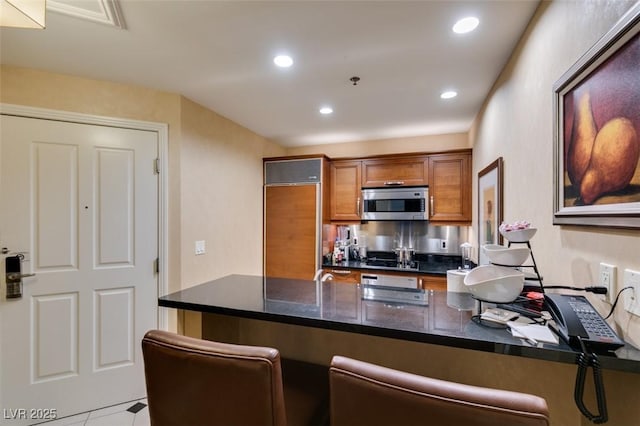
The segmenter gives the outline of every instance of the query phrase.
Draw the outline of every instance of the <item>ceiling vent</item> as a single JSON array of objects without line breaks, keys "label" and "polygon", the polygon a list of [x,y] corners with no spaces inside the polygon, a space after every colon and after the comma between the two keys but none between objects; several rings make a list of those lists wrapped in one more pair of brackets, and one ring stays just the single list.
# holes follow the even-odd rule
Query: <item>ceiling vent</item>
[{"label": "ceiling vent", "polygon": [[47,0],[47,10],[82,19],[123,29],[125,29],[125,23],[117,0],[85,0],[81,2],[72,0]]}]

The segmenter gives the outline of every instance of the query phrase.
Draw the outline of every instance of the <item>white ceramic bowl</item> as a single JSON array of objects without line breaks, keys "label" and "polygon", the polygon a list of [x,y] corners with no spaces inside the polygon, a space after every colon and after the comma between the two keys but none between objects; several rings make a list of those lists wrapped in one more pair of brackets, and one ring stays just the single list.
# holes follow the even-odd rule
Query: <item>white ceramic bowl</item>
[{"label": "white ceramic bowl", "polygon": [[490,302],[501,303],[508,303],[514,301],[522,291],[524,284],[524,274],[512,268],[490,265],[484,265],[472,269],[467,275],[464,280],[465,285],[471,294],[477,299]]},{"label": "white ceramic bowl", "polygon": [[522,229],[507,231],[500,231],[504,238],[505,238],[511,242],[527,242],[534,236],[537,231],[537,228],[525,228],[527,229]]},{"label": "white ceramic bowl", "polygon": [[492,244],[488,244],[481,247],[491,263],[499,265],[512,266],[520,266],[529,257],[530,251],[528,247],[508,247]]}]

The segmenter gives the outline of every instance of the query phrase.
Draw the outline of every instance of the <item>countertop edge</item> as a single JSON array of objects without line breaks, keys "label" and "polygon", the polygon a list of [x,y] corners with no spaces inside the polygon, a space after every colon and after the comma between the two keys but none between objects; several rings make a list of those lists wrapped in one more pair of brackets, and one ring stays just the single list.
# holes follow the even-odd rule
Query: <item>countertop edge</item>
[{"label": "countertop edge", "polygon": [[[575,364],[577,353],[570,351],[516,345],[472,339],[464,337],[421,333],[405,330],[392,329],[360,324],[327,320],[320,320],[312,318],[260,312],[171,300],[162,297],[157,300],[160,307],[172,308],[200,312],[235,316],[241,318],[252,319],[331,330],[349,332],[379,337],[389,338],[479,351],[570,364]],[[601,355],[599,358],[604,369],[636,373],[640,373],[640,362]]]}]

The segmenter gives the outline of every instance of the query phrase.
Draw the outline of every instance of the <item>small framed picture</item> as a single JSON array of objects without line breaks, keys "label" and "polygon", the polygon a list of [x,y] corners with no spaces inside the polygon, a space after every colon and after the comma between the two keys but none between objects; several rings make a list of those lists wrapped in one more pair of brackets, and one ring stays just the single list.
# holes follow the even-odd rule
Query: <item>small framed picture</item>
[{"label": "small framed picture", "polygon": [[502,222],[503,218],[503,159],[500,157],[493,162],[478,173],[478,241],[479,245],[478,250],[478,265],[488,264],[489,262],[482,250],[482,246],[486,244],[503,244],[503,238],[499,231],[499,226]]}]

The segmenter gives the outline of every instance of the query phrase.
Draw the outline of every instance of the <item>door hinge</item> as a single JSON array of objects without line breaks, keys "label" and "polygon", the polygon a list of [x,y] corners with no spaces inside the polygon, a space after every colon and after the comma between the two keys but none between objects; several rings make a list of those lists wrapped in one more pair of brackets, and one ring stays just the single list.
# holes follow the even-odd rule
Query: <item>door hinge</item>
[{"label": "door hinge", "polygon": [[156,158],[154,164],[154,170],[156,174],[159,174],[160,172],[160,159],[158,158]]},{"label": "door hinge", "polygon": [[154,267],[155,273],[159,273],[159,258],[156,258],[154,262]]}]

